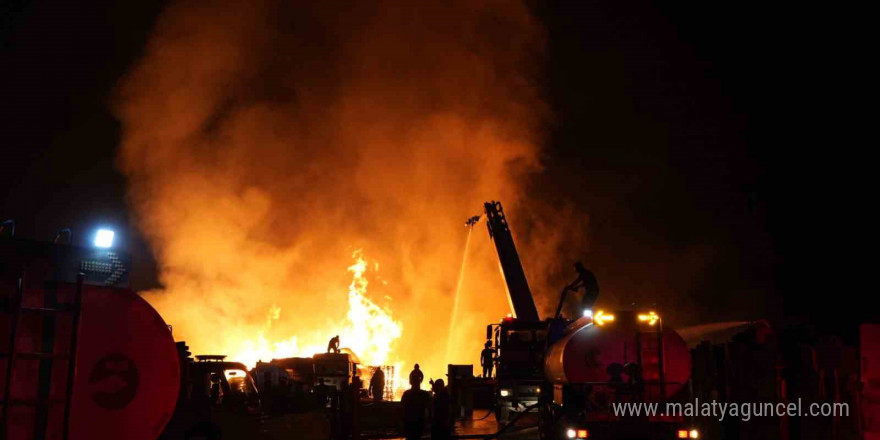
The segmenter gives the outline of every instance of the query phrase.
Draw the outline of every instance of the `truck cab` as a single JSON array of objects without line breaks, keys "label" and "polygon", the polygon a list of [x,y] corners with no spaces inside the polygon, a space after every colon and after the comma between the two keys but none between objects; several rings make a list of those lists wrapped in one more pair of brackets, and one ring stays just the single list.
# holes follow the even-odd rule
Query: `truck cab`
[{"label": "truck cab", "polygon": [[324,385],[333,388],[338,392],[343,391],[350,384],[352,379],[357,373],[358,360],[348,353],[321,353],[313,356],[314,370],[316,385],[323,380]]},{"label": "truck cab", "polygon": [[544,383],[544,354],[547,346],[548,326],[546,322],[520,321],[508,316],[501,323],[488,326],[487,333],[491,347],[495,351],[496,381],[496,417],[500,420],[508,420],[512,414],[523,411],[526,407],[538,403],[542,383]]}]

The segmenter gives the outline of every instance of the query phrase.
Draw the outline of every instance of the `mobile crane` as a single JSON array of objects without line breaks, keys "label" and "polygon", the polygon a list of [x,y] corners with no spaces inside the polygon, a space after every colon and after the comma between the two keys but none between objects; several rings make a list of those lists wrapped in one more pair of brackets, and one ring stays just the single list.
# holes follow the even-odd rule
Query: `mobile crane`
[{"label": "mobile crane", "polygon": [[[699,431],[679,417],[662,416],[633,419],[613,413],[610,406],[619,402],[662,402],[681,397],[686,391],[685,384],[690,379],[691,365],[690,353],[683,339],[671,328],[664,326],[657,312],[583,310],[576,319],[567,319],[560,315],[566,293],[590,282],[579,283],[587,271],[578,262],[579,279],[563,288],[555,316],[541,321],[500,201],[484,202],[484,213],[470,218],[465,225],[473,227],[484,215],[490,237],[497,252],[512,312],[499,323],[487,325],[486,337],[496,356],[495,414],[500,423],[508,421],[522,413],[538,408],[541,438],[582,439],[595,438],[618,439],[643,438],[699,438]],[[595,297],[590,297],[585,304],[591,305]]]},{"label": "mobile crane", "polygon": [[544,382],[543,363],[550,322],[540,318],[501,203],[496,201],[484,203],[484,214],[472,217],[467,222],[472,228],[484,215],[489,235],[496,249],[507,292],[512,314],[499,323],[487,325],[486,337],[496,354],[495,360],[496,368],[495,413],[499,421],[508,420],[512,412],[521,411],[524,407],[538,403],[541,386]]}]

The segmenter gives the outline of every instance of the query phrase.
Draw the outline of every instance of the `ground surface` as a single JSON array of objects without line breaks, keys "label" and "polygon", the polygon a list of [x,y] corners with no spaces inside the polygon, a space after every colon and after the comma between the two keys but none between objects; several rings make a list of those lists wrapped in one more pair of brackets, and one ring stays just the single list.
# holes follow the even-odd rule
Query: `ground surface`
[{"label": "ground surface", "polygon": [[[312,413],[288,414],[265,419],[262,425],[262,435],[261,440],[288,439],[293,435],[300,439],[309,440],[324,440],[330,437],[333,426],[327,419],[318,414]],[[480,438],[484,435],[491,435],[497,433],[500,428],[493,415],[484,410],[475,410],[473,418],[457,421],[455,428],[455,434],[467,438]],[[516,440],[529,440],[538,438],[537,430],[534,426],[534,420],[523,420],[505,431],[501,438]],[[369,425],[364,427],[363,433],[365,438],[378,438],[401,439],[393,427],[394,421],[386,422],[387,429],[380,429],[374,420],[364,420]],[[393,406],[388,405],[383,408],[373,408],[378,412],[382,412],[386,421],[393,412]],[[371,419],[370,414],[365,414],[365,419]],[[426,428],[425,437],[429,434]]]}]

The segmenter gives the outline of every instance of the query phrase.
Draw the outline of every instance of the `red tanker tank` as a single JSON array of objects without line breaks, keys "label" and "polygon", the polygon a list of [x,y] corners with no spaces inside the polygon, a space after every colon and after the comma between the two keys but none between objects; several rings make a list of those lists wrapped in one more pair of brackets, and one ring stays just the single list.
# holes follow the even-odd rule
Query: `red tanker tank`
[{"label": "red tanker tank", "polygon": [[180,377],[178,354],[169,328],[162,318],[144,299],[127,289],[97,288],[89,285],[83,296],[83,314],[79,332],[80,343],[77,358],[77,368],[71,412],[70,439],[106,439],[151,440],[157,438],[174,411],[179,389]]},{"label": "red tanker tank", "polygon": [[549,381],[565,384],[608,384],[625,380],[622,376],[625,367],[629,364],[640,366],[646,397],[654,400],[662,394],[668,397],[678,393],[691,376],[691,357],[686,343],[675,330],[663,326],[659,316],[653,313],[618,312],[608,313],[599,311],[592,318],[582,318],[570,326],[567,334],[552,346],[545,360],[545,372]]},{"label": "red tanker tank", "polygon": [[[95,258],[110,252],[4,238],[0,240],[0,353],[0,388],[4,395],[0,400],[3,418],[1,437],[11,440],[34,438],[84,440],[152,440],[158,437],[174,411],[179,389],[180,375],[178,354],[170,330],[159,314],[143,299],[129,289],[95,284],[92,280],[80,281],[82,290],[77,290],[77,272],[89,269]],[[68,393],[71,386],[68,437],[64,435]],[[68,379],[72,354],[75,360],[75,374],[71,383]],[[108,273],[120,267],[107,264]]]}]

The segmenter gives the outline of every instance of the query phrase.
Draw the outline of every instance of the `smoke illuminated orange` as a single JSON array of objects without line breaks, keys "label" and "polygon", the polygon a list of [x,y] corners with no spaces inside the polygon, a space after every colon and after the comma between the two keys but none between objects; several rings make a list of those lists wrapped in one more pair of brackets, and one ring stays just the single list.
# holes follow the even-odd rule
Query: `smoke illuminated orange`
[{"label": "smoke illuminated orange", "polygon": [[[224,354],[253,366],[256,361],[323,351],[334,334],[366,364],[399,364],[403,374],[420,362],[428,377],[444,377],[447,363],[478,363],[487,325],[510,312],[496,258],[487,234],[474,234],[466,266],[462,267],[465,219],[478,213],[485,200],[503,200],[517,235],[534,291],[544,291],[546,268],[568,267],[570,259],[555,254],[565,236],[530,216],[524,193],[526,177],[540,170],[538,141],[544,108],[529,70],[542,47],[542,31],[523,3],[491,0],[435,2],[386,1],[354,3],[198,0],[172,3],[159,19],[144,54],[120,84],[115,110],[123,131],[119,162],[130,183],[130,201],[137,223],[156,255],[162,288],[142,293],[194,352]],[[456,289],[460,298],[451,319]]]}]

